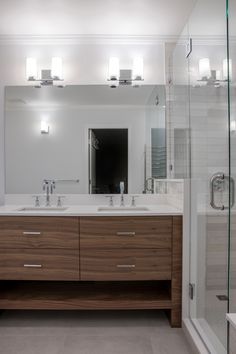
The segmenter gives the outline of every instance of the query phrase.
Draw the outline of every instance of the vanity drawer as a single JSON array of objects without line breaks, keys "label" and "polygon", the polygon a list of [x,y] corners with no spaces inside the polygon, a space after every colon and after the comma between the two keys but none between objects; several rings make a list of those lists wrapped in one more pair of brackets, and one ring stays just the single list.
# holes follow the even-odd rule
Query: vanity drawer
[{"label": "vanity drawer", "polygon": [[34,216],[26,217],[19,216],[21,217],[0,217],[0,248],[49,248],[78,249],[79,245],[79,218],[75,217],[32,217]]},{"label": "vanity drawer", "polygon": [[6,249],[4,250],[0,250],[0,280],[79,280],[79,258],[78,251],[66,250],[68,251],[58,250],[35,250],[17,249],[19,250],[12,249],[10,250]]},{"label": "vanity drawer", "polygon": [[172,244],[172,217],[127,217],[82,217],[80,220],[80,244],[81,248],[97,248],[95,249],[103,248],[147,248],[170,249]]},{"label": "vanity drawer", "polygon": [[81,280],[99,281],[116,280],[122,281],[123,280],[171,280],[171,250],[148,250],[150,249],[141,250],[137,249],[133,250],[125,249],[127,250],[93,250],[89,249],[87,250],[83,250],[81,254],[81,261],[80,265],[81,273]]}]

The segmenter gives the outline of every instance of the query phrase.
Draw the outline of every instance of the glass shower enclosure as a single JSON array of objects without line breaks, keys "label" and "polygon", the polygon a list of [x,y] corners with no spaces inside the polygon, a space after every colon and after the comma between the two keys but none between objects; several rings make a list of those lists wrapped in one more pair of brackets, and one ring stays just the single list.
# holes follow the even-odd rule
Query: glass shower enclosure
[{"label": "glass shower enclosure", "polygon": [[190,289],[189,310],[191,321],[203,340],[210,353],[224,354],[229,353],[236,354],[236,340],[235,333],[231,332],[226,320],[226,313],[231,312],[236,312],[236,219],[234,194],[236,175],[236,20],[236,0],[197,0],[194,8],[180,37],[172,58],[172,84],[170,98],[171,106],[170,113],[172,125],[189,131],[188,153],[189,159],[185,162],[188,170],[189,198],[188,202],[189,218],[190,252],[189,285]]}]

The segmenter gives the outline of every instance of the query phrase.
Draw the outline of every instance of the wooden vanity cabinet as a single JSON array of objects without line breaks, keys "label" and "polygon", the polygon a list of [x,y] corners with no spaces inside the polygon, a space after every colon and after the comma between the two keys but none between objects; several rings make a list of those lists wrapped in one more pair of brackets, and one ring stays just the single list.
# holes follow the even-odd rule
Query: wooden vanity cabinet
[{"label": "wooden vanity cabinet", "polygon": [[13,217],[0,217],[0,280],[61,280],[66,281],[79,280],[79,219],[76,217],[22,217],[21,216]]},{"label": "wooden vanity cabinet", "polygon": [[171,252],[172,246],[172,217],[119,217],[85,217],[80,220],[80,267],[81,280],[171,280],[172,264]]},{"label": "wooden vanity cabinet", "polygon": [[0,221],[0,309],[164,309],[169,313],[171,325],[175,327],[181,326],[182,262],[182,216],[152,216],[70,217],[64,216],[58,217],[50,216],[44,217],[32,216],[1,216]]}]

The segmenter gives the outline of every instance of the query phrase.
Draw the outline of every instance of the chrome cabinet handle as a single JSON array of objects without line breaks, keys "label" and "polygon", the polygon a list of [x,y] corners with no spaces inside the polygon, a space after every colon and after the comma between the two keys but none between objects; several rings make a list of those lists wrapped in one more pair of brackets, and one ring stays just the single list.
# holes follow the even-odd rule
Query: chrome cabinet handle
[{"label": "chrome cabinet handle", "polygon": [[137,267],[133,264],[119,264],[118,263],[117,268],[134,268]]},{"label": "chrome cabinet handle", "polygon": [[27,268],[42,268],[42,265],[40,264],[24,264],[24,267]]},{"label": "chrome cabinet handle", "polygon": [[24,230],[23,235],[41,235],[41,232],[33,232],[29,231],[25,231]]},{"label": "chrome cabinet handle", "polygon": [[211,177],[210,184],[210,204],[213,209],[218,210],[224,210],[229,209],[229,207],[224,205],[220,206],[216,205],[215,200],[215,192],[224,181],[228,181],[230,185],[230,205],[231,209],[234,205],[235,203],[235,182],[233,178],[229,176],[227,176],[223,173],[220,172],[215,174]]},{"label": "chrome cabinet handle", "polygon": [[135,236],[136,234],[136,232],[117,232],[117,235],[120,236]]}]

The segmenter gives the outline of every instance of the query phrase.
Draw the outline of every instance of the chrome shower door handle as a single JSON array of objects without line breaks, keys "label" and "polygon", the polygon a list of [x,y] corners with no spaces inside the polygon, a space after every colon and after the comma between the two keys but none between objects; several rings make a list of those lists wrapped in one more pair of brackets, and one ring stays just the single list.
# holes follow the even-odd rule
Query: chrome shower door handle
[{"label": "chrome shower door handle", "polygon": [[233,177],[228,177],[230,184],[230,206],[232,209],[235,204],[235,182]]},{"label": "chrome shower door handle", "polygon": [[210,204],[213,209],[218,210],[225,210],[225,206],[223,205],[220,206],[216,205],[215,200],[215,191],[216,191],[218,186],[224,182],[225,178],[225,177],[224,173],[219,172],[215,174],[211,177],[210,184]]},{"label": "chrome shower door handle", "polygon": [[224,173],[218,172],[211,177],[210,184],[210,203],[211,207],[217,210],[224,210],[229,209],[229,207],[224,205],[218,206],[215,202],[215,191],[220,190],[222,185],[225,181],[228,182],[228,185],[230,189],[229,204],[231,208],[234,206],[235,202],[235,183],[234,179],[230,176],[226,176]]}]

